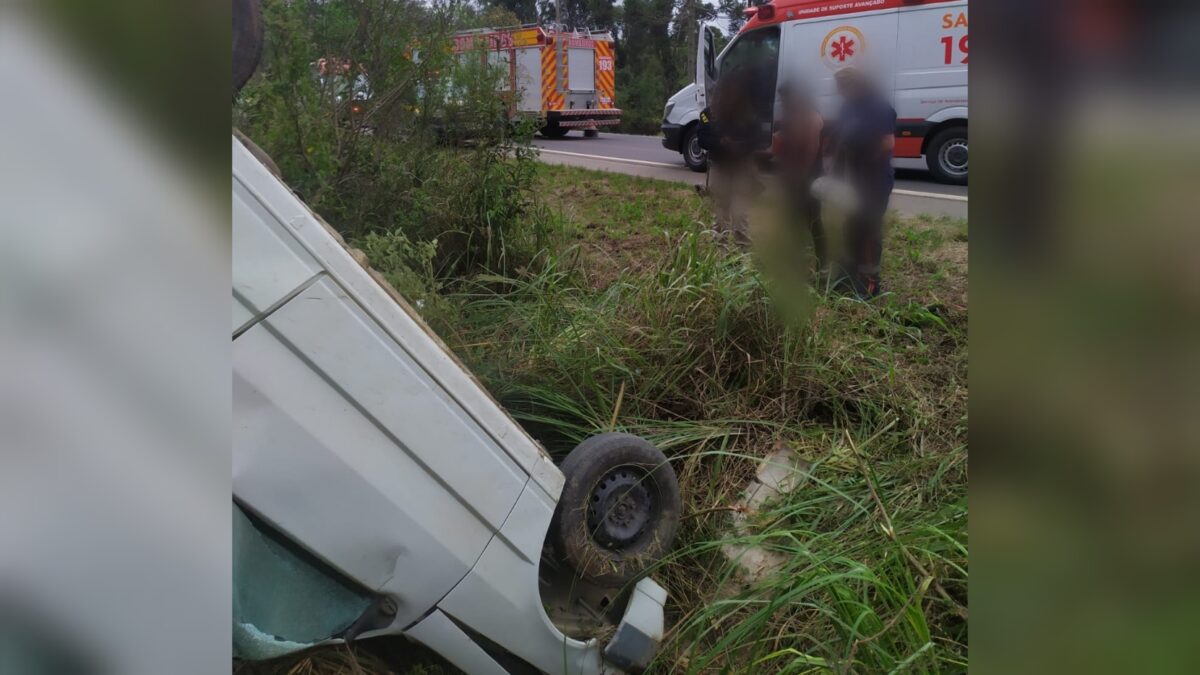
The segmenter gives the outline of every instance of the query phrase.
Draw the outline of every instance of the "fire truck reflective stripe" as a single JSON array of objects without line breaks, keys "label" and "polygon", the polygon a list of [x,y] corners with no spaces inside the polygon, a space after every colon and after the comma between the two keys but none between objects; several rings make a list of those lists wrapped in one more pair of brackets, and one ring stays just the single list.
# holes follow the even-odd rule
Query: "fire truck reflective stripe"
[{"label": "fire truck reflective stripe", "polygon": [[602,109],[615,108],[615,62],[612,42],[598,41],[595,44],[595,62],[596,74],[595,83],[597,94],[596,107]]},{"label": "fire truck reflective stripe", "polygon": [[561,75],[562,89],[566,89],[569,82],[569,59],[568,57],[569,51],[564,44],[564,47],[561,51]]},{"label": "fire truck reflective stripe", "polygon": [[566,128],[589,128],[594,127],[616,125],[620,123],[619,119],[576,120],[571,120],[560,120],[555,123],[559,126]]},{"label": "fire truck reflective stripe", "polygon": [[558,110],[563,106],[557,90],[555,49],[553,45],[547,45],[541,50],[542,70],[542,110]]}]

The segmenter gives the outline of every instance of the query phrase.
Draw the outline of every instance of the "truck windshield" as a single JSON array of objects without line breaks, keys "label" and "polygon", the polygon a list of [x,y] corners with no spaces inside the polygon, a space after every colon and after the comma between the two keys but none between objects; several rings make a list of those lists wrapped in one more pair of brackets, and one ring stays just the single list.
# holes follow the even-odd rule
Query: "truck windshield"
[{"label": "truck windshield", "polygon": [[778,26],[771,26],[740,35],[722,54],[719,65],[719,76],[735,72],[739,73],[738,77],[750,77],[754,108],[759,119],[765,123],[769,123],[773,117],[774,98],[777,78],[780,37],[780,30]]},{"label": "truck windshield", "polygon": [[756,70],[769,68],[773,76],[777,68],[780,39],[780,31],[776,25],[740,35],[722,55],[720,66],[720,74],[748,68]]}]

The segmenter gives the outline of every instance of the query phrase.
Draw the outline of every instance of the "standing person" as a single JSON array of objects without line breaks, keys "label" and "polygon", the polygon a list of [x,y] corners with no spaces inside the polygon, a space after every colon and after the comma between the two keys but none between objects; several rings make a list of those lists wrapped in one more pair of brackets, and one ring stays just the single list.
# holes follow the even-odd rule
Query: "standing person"
[{"label": "standing person", "polygon": [[858,207],[847,223],[846,237],[850,260],[846,272],[856,294],[864,298],[874,297],[881,292],[880,270],[883,236],[883,223],[894,182],[892,163],[896,117],[896,112],[863,71],[849,66],[835,73],[836,86],[843,103],[836,121],[833,172],[853,186],[858,198]]},{"label": "standing person", "polygon": [[813,196],[811,187],[814,180],[823,173],[822,136],[824,122],[809,91],[800,84],[793,82],[781,86],[782,117],[774,142],[774,155],[779,159],[781,179],[792,217],[800,226],[811,234],[814,255],[819,269],[825,269],[827,252],[819,200]]},{"label": "standing person", "polygon": [[755,188],[753,157],[755,138],[757,130],[752,105],[744,78],[736,71],[723,76],[712,94],[712,105],[701,112],[698,139],[701,146],[706,150],[710,164],[709,185],[716,209],[716,229],[723,236],[732,236],[737,243],[744,245],[749,244],[748,202]]}]

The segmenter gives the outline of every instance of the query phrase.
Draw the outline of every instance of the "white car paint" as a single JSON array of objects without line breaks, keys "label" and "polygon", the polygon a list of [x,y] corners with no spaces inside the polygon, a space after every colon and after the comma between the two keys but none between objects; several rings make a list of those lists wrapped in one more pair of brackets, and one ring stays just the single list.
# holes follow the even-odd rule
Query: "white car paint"
[{"label": "white car paint", "polygon": [[[374,625],[361,636],[404,633],[425,643],[468,672],[505,672],[472,635],[479,635],[544,672],[594,673],[616,672],[603,655],[617,643],[567,638],[547,617],[539,590],[539,560],[564,479],[547,454],[510,418],[397,294],[380,282],[343,246],[341,239],[235,138],[233,144],[233,496],[238,507],[362,592],[392,602],[393,613],[385,625]],[[637,583],[619,630],[627,626],[655,642],[661,640],[664,591],[649,578]],[[270,655],[309,646],[247,626],[243,633],[277,641],[258,653]],[[235,587],[268,587],[273,579],[235,579]]]}]

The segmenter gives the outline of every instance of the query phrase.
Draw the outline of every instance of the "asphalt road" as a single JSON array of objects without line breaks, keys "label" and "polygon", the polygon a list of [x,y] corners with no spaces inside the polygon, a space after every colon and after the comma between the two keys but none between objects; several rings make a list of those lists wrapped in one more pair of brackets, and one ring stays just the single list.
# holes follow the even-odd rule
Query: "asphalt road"
[{"label": "asphalt road", "polygon": [[[581,132],[572,132],[563,138],[552,140],[535,136],[534,144],[542,149],[541,160],[548,163],[569,165],[702,185],[705,181],[705,174],[693,172],[684,165],[681,155],[662,146],[660,137],[603,133],[595,138],[584,138]],[[962,218],[968,218],[968,189],[964,186],[950,186],[934,182],[927,172],[913,169],[897,169],[895,189],[890,206],[903,214],[915,215],[924,213]]]}]

